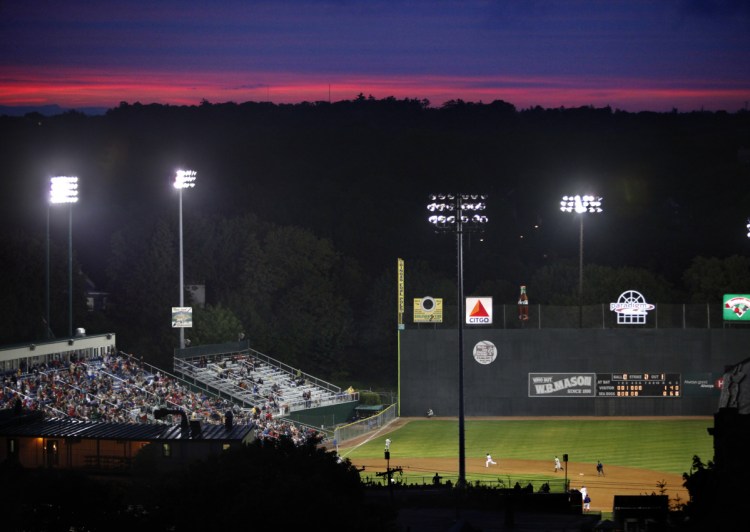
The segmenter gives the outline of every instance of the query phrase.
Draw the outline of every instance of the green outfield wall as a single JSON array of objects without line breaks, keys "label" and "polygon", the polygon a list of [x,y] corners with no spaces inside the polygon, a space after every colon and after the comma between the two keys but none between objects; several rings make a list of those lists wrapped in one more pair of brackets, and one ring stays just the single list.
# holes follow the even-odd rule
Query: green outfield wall
[{"label": "green outfield wall", "polygon": [[292,421],[303,423],[310,426],[326,429],[331,429],[340,424],[350,421],[354,417],[355,407],[359,404],[355,400],[343,403],[295,411],[283,417]]},{"label": "green outfield wall", "polygon": [[[724,368],[747,358],[750,345],[750,329],[483,329],[475,327],[464,329],[463,367],[464,375],[463,393],[465,416],[676,416],[713,415],[717,410]],[[438,416],[457,416],[459,406],[459,350],[457,330],[439,329],[431,330],[407,329],[400,333],[400,416],[423,416],[429,408]]]}]

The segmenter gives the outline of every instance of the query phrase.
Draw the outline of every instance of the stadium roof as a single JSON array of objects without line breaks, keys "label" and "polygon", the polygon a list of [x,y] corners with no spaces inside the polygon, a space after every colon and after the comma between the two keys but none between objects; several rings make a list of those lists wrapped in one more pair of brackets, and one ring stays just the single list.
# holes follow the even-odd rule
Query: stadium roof
[{"label": "stadium roof", "polygon": [[105,422],[85,421],[60,418],[44,419],[34,414],[11,415],[11,409],[2,412],[0,416],[0,436],[9,436],[53,438],[109,439],[124,440],[219,440],[223,441],[234,440],[244,440],[253,428],[247,425],[234,425],[230,430],[223,425],[205,424],[201,423],[201,432],[199,437],[191,437],[192,430],[183,430],[181,425]]}]

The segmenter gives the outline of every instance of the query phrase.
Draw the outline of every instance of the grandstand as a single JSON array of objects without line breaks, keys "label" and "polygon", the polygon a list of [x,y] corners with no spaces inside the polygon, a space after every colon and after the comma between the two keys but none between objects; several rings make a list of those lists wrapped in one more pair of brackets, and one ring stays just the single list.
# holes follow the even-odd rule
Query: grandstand
[{"label": "grandstand", "polygon": [[358,400],[358,394],[345,392],[339,387],[311,376],[252,349],[248,348],[228,351],[220,344],[209,351],[203,345],[197,352],[189,353],[191,348],[187,349],[188,355],[174,358],[174,370],[175,374],[198,387],[242,405],[264,404],[278,416],[284,416],[292,412]]},{"label": "grandstand", "polygon": [[174,374],[195,388],[227,400],[244,408],[249,404],[259,405],[277,417],[293,423],[314,427],[331,438],[335,427],[352,419],[360,398],[359,392],[350,389],[346,390],[293,367],[251,348],[248,341],[191,347],[176,350],[174,358]]},{"label": "grandstand", "polygon": [[[255,426],[256,437],[263,439],[288,435],[301,441],[311,434],[320,435],[318,429],[288,416],[327,408],[353,410],[358,401],[358,393],[342,392],[340,388],[295,369],[249,348],[228,350],[221,346],[204,346],[190,352],[195,356],[175,357],[175,372],[171,373],[145,363],[142,359],[116,350],[114,334],[13,347],[0,350],[0,409],[18,406],[26,410],[44,412],[47,417],[85,421],[128,423],[176,424],[180,421],[177,415],[157,420],[153,411],[165,408],[183,413],[193,421],[215,424],[223,424],[230,415],[235,423]],[[342,421],[349,415],[339,414]]]}]

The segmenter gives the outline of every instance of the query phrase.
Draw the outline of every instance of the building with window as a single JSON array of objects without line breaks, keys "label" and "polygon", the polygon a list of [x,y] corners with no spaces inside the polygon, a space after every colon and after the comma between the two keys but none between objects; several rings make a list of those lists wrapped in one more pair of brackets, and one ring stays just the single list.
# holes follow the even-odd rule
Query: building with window
[{"label": "building with window", "polygon": [[179,424],[94,422],[69,419],[48,419],[39,412],[22,411],[18,408],[0,410],[0,464],[7,460],[26,468],[45,468],[107,470],[126,470],[130,468],[137,456],[147,461],[151,467],[162,469],[180,468],[192,462],[250,442],[256,437],[251,425],[215,424],[205,424],[199,421],[188,421],[185,417]]}]

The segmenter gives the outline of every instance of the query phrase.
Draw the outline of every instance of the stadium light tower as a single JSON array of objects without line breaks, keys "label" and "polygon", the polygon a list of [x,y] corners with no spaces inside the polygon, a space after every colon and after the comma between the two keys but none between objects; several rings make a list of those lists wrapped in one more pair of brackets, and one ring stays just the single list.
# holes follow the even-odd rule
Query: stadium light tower
[{"label": "stadium light tower", "polygon": [[[195,187],[196,176],[196,172],[191,170],[178,170],[175,177],[174,186],[178,191],[179,199],[179,306],[184,307],[183,249],[183,234],[182,211],[182,190],[186,188],[191,188]],[[185,342],[184,327],[180,327],[180,349],[185,349]]]},{"label": "stadium light tower", "polygon": [[[70,176],[56,176],[50,178],[50,187],[49,204],[69,204],[68,253],[68,294],[69,306],[68,310],[69,318],[69,337],[73,338],[73,313],[72,296],[73,292],[72,281],[72,211],[73,213],[72,205],[78,201],[78,177]],[[48,207],[47,242],[47,326],[49,329],[49,209]]]},{"label": "stadium light tower", "polygon": [[459,438],[459,477],[456,485],[463,489],[466,485],[465,448],[464,384],[464,364],[463,327],[465,316],[465,307],[463,283],[463,232],[480,231],[488,220],[487,216],[480,213],[486,209],[486,195],[466,194],[435,194],[428,197],[430,202],[427,206],[429,213],[428,221],[434,225],[437,232],[455,232],[457,239],[457,252],[458,274],[457,282],[458,316],[458,352]]},{"label": "stadium light tower", "polygon": [[597,196],[589,195],[580,196],[578,195],[573,196],[563,196],[560,205],[561,212],[574,212],[579,215],[580,222],[579,241],[579,280],[578,295],[579,317],[579,328],[582,328],[582,304],[583,282],[583,222],[585,213],[601,213],[602,198]]},{"label": "stadium light tower", "polygon": [[45,298],[46,302],[45,325],[45,339],[49,340],[52,334],[51,332],[50,311],[50,198],[49,195],[47,199],[46,234],[45,277]]}]

